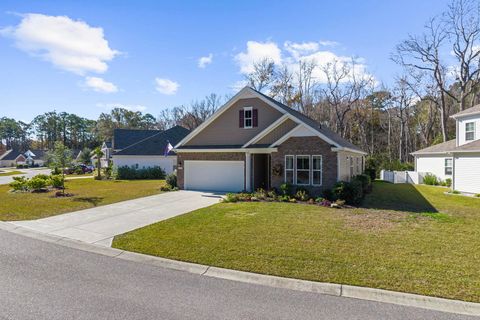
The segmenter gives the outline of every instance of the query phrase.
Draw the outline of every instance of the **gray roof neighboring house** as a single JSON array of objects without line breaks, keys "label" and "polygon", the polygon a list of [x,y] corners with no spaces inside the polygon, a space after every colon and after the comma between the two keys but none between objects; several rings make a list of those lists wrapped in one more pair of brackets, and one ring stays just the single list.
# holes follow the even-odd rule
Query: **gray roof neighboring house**
[{"label": "gray roof neighboring house", "polygon": [[[114,153],[114,155],[164,155],[168,142],[173,146],[179,142],[187,135],[191,132],[190,131],[180,126],[176,126],[164,131],[155,130],[156,133],[138,141],[123,149]],[[175,154],[174,152],[170,151],[169,155]]]},{"label": "gray roof neighboring house", "polygon": [[341,147],[351,149],[362,152],[364,151],[359,148],[352,143],[343,138],[339,135],[326,127],[321,125],[320,123],[316,121],[296,110],[283,104],[268,96],[252,88],[251,89],[264,97],[294,117],[298,119],[314,129],[328,138],[333,141]]},{"label": "gray roof neighboring house", "polygon": [[431,154],[441,154],[459,152],[480,152],[480,140],[473,141],[469,143],[456,147],[456,139],[453,139],[446,142],[434,145],[417,151],[412,153],[412,155]]},{"label": "gray roof neighboring house", "polygon": [[[23,150],[14,149],[10,149],[0,157],[0,160],[15,160],[19,155],[23,155],[26,156],[23,154],[29,150],[21,151]],[[28,149],[36,156],[32,158],[35,160],[45,160],[47,152],[46,150],[34,149]]]},{"label": "gray roof neighboring house", "polygon": [[472,107],[459,112],[451,116],[451,117],[455,119],[456,118],[467,116],[469,115],[480,114],[480,104],[479,104]]},{"label": "gray roof neighboring house", "polygon": [[114,133],[113,137],[112,144],[114,150],[120,150],[128,147],[137,142],[162,132],[161,130],[151,130],[129,129],[114,129]]}]

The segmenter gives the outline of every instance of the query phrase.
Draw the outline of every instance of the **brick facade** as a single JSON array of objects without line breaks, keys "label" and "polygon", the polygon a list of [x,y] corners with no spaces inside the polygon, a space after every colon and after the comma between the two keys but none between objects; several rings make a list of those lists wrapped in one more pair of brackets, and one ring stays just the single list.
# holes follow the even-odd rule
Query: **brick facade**
[{"label": "brick facade", "polygon": [[308,190],[311,195],[320,195],[323,190],[331,188],[337,181],[337,153],[332,151],[331,150],[332,146],[318,137],[293,137],[282,143],[278,148],[278,152],[271,153],[271,168],[275,168],[277,166],[282,169],[280,175],[275,175],[272,171],[271,176],[271,186],[275,188],[279,189],[280,185],[284,183],[284,178],[285,155],[322,155],[322,162],[323,166],[322,177],[323,185],[318,187],[310,186],[301,186]]},{"label": "brick facade", "polygon": [[199,152],[185,153],[181,152],[177,154],[177,184],[180,189],[184,189],[184,160],[201,160],[224,161],[245,161],[245,153],[239,152],[203,152]]}]

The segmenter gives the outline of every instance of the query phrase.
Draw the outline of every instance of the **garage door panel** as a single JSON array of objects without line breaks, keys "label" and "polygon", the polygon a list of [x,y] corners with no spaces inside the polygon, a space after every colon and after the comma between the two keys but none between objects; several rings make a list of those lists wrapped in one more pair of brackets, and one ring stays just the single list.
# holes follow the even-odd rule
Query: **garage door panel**
[{"label": "garage door panel", "polygon": [[480,154],[478,155],[464,155],[455,158],[455,189],[463,192],[474,193],[480,193]]},{"label": "garage door panel", "polygon": [[200,161],[188,160],[184,162],[184,179],[185,189],[190,190],[226,191],[238,192],[244,189],[244,161]]}]

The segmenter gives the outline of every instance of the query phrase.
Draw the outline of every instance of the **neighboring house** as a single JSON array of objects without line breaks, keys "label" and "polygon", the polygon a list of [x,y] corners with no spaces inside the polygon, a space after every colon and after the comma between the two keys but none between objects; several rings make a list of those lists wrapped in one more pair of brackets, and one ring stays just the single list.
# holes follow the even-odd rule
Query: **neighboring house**
[{"label": "neighboring house", "polygon": [[177,153],[177,177],[179,187],[183,189],[222,191],[234,191],[279,188],[285,182],[297,187],[307,188],[311,193],[318,194],[326,188],[331,188],[337,181],[348,180],[353,176],[363,172],[365,152],[319,123],[287,106],[249,87],[245,87],[201,125],[176,145],[174,149]]},{"label": "neighboring house", "polygon": [[12,167],[18,165],[23,165],[27,164],[31,166],[43,166],[46,161],[46,150],[32,150],[22,151],[15,149],[11,149],[6,151],[3,155],[0,156],[0,167]]},{"label": "neighboring house", "polygon": [[177,158],[175,152],[167,149],[169,145],[173,146],[183,139],[190,131],[180,126],[176,126],[165,131],[155,130],[114,129],[114,137],[112,145],[113,152],[112,157],[113,166],[120,167],[125,166],[134,167],[138,169],[150,167],[159,166],[168,174],[173,172],[176,168]]},{"label": "neighboring house", "polygon": [[467,109],[452,116],[456,121],[456,138],[449,141],[426,148],[412,153],[415,157],[415,171],[419,173],[431,173],[443,180],[452,179],[452,189],[468,193],[480,193],[480,104],[471,108]]}]

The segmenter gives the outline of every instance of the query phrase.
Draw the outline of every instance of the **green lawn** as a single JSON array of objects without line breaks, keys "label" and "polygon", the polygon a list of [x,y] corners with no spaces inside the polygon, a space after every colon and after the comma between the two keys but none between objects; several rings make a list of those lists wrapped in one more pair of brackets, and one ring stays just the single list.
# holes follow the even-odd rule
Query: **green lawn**
[{"label": "green lawn", "polygon": [[160,193],[159,188],[165,181],[153,180],[115,181],[99,181],[92,179],[76,179],[66,181],[67,192],[73,194],[73,197],[60,198],[56,198],[53,191],[46,193],[13,193],[9,192],[10,187],[7,185],[0,185],[0,220],[21,220],[36,219],[87,208],[109,204],[116,202],[152,195]]},{"label": "green lawn", "polygon": [[24,172],[18,171],[5,171],[7,172],[0,171],[0,176],[5,176],[16,175],[21,174]]},{"label": "green lawn", "polygon": [[480,302],[480,199],[446,195],[444,188],[424,186],[398,185],[376,182],[373,191],[364,202],[364,208],[347,210],[340,210],[308,205],[284,203],[221,203],[115,237],[113,247],[169,258],[252,272],[319,281],[357,285],[457,299]]}]

